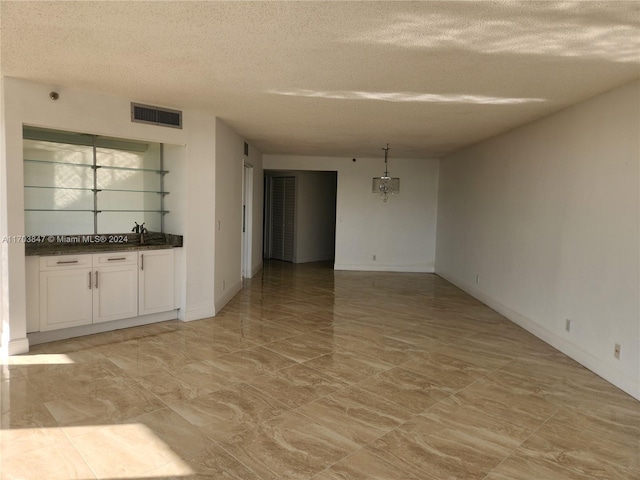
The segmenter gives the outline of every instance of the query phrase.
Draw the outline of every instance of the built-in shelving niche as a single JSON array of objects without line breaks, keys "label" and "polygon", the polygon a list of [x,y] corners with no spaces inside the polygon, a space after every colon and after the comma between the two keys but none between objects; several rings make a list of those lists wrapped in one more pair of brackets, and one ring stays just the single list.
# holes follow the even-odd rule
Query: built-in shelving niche
[{"label": "built-in shelving niche", "polygon": [[130,232],[135,222],[142,224],[150,231],[164,232],[165,199],[164,178],[169,172],[164,169],[163,144],[137,141],[30,127],[24,126],[23,131],[24,186],[25,212],[25,235],[93,234]]}]

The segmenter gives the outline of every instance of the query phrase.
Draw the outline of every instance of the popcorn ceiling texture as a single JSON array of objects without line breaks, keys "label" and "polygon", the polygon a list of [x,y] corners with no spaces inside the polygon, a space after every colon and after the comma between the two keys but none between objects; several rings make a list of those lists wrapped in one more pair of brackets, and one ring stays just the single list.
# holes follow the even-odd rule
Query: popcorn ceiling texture
[{"label": "popcorn ceiling texture", "polygon": [[136,101],[180,109],[202,110],[217,115],[264,153],[340,156],[380,156],[380,149],[387,141],[392,147],[391,156],[414,158],[438,157],[546,115],[637,78],[640,71],[640,15],[638,2],[154,2],[0,2],[1,75],[43,82],[58,89],[64,102],[64,86],[100,92]]}]

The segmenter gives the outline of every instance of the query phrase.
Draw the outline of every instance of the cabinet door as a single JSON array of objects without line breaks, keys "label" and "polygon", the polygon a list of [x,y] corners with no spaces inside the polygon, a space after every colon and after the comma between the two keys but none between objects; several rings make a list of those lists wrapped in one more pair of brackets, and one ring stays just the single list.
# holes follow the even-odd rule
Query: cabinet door
[{"label": "cabinet door", "polygon": [[105,267],[95,270],[94,275],[93,318],[94,323],[103,322],[127,318],[136,317],[138,313],[138,282],[136,265],[120,265],[109,267]]},{"label": "cabinet door", "polygon": [[92,270],[87,268],[72,268],[71,269],[40,271],[40,330],[45,331],[82,325],[92,324],[92,298],[93,294],[92,283]]},{"label": "cabinet door", "polygon": [[150,250],[139,252],[139,315],[143,315],[162,312],[169,311],[174,309],[174,267],[173,250],[169,249],[161,250]]}]

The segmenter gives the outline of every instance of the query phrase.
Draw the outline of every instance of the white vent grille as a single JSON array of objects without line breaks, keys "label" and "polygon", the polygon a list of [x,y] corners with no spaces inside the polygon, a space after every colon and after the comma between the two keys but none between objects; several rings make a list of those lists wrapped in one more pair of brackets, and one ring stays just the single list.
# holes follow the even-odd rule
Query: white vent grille
[{"label": "white vent grille", "polygon": [[182,112],[180,111],[135,103],[131,103],[131,120],[132,122],[158,125],[182,129]]}]

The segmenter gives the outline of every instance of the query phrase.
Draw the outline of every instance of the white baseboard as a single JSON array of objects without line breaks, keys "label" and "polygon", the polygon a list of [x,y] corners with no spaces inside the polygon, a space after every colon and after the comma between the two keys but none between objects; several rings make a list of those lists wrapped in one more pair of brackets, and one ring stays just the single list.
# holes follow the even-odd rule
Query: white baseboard
[{"label": "white baseboard", "polygon": [[329,261],[334,259],[334,252],[324,254],[320,255],[316,255],[305,257],[297,257],[293,263],[309,263],[316,262]]},{"label": "white baseboard", "polygon": [[576,361],[602,378],[640,401],[640,381],[614,369],[586,350],[570,342],[555,333],[548,330],[535,321],[513,310],[499,301],[485,294],[474,287],[449,275],[437,269],[438,275],[469,294],[513,322]]},{"label": "white baseboard", "polygon": [[179,319],[186,322],[212,317],[215,315],[215,306],[205,306],[207,307],[202,307],[185,310],[185,312],[179,316]]},{"label": "white baseboard", "polygon": [[28,333],[29,342],[33,345],[61,340],[126,328],[144,325],[177,319],[177,310],[170,310],[172,311],[158,313],[125,319],[113,321],[49,331]]},{"label": "white baseboard", "polygon": [[391,272],[420,273],[434,273],[434,264],[408,265],[391,265],[369,264],[346,264],[334,263],[334,270],[354,271]]},{"label": "white baseboard", "polygon": [[242,288],[242,284],[241,282],[236,285],[228,289],[224,295],[219,299],[215,303],[215,315],[221,311],[224,307]]},{"label": "white baseboard", "polygon": [[263,268],[263,262],[260,262],[260,263],[253,267],[252,273],[252,277],[251,278],[255,277]]},{"label": "white baseboard", "polygon": [[10,340],[8,344],[8,352],[7,352],[9,356],[13,355],[17,355],[25,353],[28,353],[29,349],[29,343],[30,343],[28,338],[22,338],[18,339]]}]

